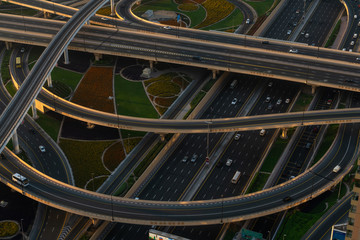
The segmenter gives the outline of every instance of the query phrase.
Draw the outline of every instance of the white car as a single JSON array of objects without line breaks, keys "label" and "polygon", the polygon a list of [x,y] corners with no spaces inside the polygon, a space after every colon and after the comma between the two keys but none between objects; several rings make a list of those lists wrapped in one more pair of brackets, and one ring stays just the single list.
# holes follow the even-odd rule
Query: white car
[{"label": "white car", "polygon": [[291,30],[287,30],[287,35],[290,35],[292,31]]},{"label": "white car", "polygon": [[350,44],[352,46],[356,43],[353,41],[351,41]]},{"label": "white car", "polygon": [[41,145],[39,147],[40,151],[44,153],[45,151],[46,153],[45,147]]},{"label": "white car", "polygon": [[264,129],[263,128],[260,132],[260,136],[265,136],[266,130]]},{"label": "white car", "polygon": [[197,154],[193,154],[191,161],[191,162],[195,162],[198,156]]},{"label": "white car", "polygon": [[239,140],[241,136],[241,134],[237,133],[234,138],[234,140]]},{"label": "white car", "polygon": [[249,17],[246,21],[246,24],[250,24],[250,20]]},{"label": "white car", "polygon": [[233,161],[232,159],[227,159],[226,164],[226,166],[231,166],[231,165]]},{"label": "white car", "polygon": [[237,102],[238,101],[237,98],[234,98],[231,103],[233,105],[235,105]]},{"label": "white car", "polygon": [[304,37],[307,38],[309,38],[309,33],[306,33]]},{"label": "white car", "polygon": [[272,87],[273,86],[273,82],[269,82],[268,85],[268,87]]},{"label": "white car", "polygon": [[169,30],[173,29],[169,26],[164,26],[163,29]]},{"label": "white car", "polygon": [[269,97],[270,96],[266,97],[265,101],[266,103],[270,102],[271,98]]},{"label": "white car", "polygon": [[289,51],[289,53],[298,53],[298,50],[296,49],[291,48]]},{"label": "white car", "polygon": [[183,157],[182,162],[187,162],[188,158],[188,156],[184,156],[184,159]]},{"label": "white car", "polygon": [[282,103],[282,99],[278,99],[277,103],[275,104],[280,105]]},{"label": "white car", "polygon": [[105,17],[102,17],[101,20],[106,21],[109,19]]},{"label": "white car", "polygon": [[25,52],[25,48],[23,46],[20,50],[21,53],[24,53]]},{"label": "white car", "polygon": [[285,101],[286,104],[290,103],[290,99],[288,97]]}]

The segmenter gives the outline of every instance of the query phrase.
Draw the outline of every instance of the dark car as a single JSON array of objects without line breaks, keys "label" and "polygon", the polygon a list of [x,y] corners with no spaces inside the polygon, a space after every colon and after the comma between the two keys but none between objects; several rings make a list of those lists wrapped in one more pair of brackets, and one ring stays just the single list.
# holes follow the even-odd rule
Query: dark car
[{"label": "dark car", "polygon": [[288,202],[292,200],[293,199],[289,196],[288,196],[284,198],[283,197],[283,202]]},{"label": "dark car", "polygon": [[192,59],[197,61],[201,61],[203,59],[199,56],[193,56]]}]

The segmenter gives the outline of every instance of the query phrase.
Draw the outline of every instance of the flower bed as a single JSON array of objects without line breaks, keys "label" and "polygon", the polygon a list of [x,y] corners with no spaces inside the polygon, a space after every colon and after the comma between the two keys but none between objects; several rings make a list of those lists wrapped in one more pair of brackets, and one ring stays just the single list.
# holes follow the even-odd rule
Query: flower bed
[{"label": "flower bed", "polygon": [[0,237],[10,237],[16,234],[19,230],[19,225],[12,221],[2,221],[4,222],[0,222]]},{"label": "flower bed", "polygon": [[198,9],[198,5],[197,5],[193,3],[187,3],[183,4],[180,4],[178,7],[179,10],[184,11],[194,11]]},{"label": "flower bed", "polygon": [[111,113],[114,113],[114,106],[112,98],[110,100],[108,96],[113,96],[112,84],[113,78],[113,69],[109,67],[91,67],[85,75],[83,79],[77,89],[72,99],[72,102],[94,109]]},{"label": "flower bed", "polygon": [[196,26],[194,27],[197,28],[202,28],[213,24],[225,18],[232,13],[232,12],[235,8],[235,6],[227,1],[228,0],[207,0],[202,4],[205,9],[206,9],[207,15],[205,20]]}]

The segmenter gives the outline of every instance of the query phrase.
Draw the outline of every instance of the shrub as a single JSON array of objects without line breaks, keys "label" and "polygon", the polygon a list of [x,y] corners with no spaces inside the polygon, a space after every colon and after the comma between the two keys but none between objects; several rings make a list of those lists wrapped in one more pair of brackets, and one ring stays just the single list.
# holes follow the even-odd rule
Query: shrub
[{"label": "shrub", "polygon": [[227,1],[228,0],[208,0],[203,3],[203,7],[206,9],[207,14],[206,19],[201,23],[194,27],[197,28],[202,28],[213,24],[223,19],[229,15],[231,14],[231,13],[235,8],[235,6]]},{"label": "shrub", "polygon": [[12,236],[18,232],[19,228],[18,224],[17,224],[14,222],[9,222],[5,221],[0,223],[0,237],[8,237]]}]

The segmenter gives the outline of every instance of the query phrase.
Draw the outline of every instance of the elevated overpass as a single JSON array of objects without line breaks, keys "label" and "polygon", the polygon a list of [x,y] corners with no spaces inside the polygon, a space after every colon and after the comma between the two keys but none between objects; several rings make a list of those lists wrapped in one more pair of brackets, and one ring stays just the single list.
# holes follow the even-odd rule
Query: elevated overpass
[{"label": "elevated overpass", "polygon": [[[273,188],[257,193],[225,199],[190,202],[157,202],[119,198],[90,192],[58,182],[28,166],[13,155],[12,161],[2,161],[0,177],[3,182],[20,192],[43,203],[68,211],[95,218],[141,224],[164,225],[197,225],[236,221],[266,215],[289,208],[293,207],[320,194],[339,182],[344,175],[350,170],[353,162],[358,154],[359,125],[348,124],[342,126],[333,151],[329,152],[326,159],[319,162],[307,172],[288,182]],[[11,134],[20,123],[23,117],[39,92],[46,78],[58,59],[61,53],[69,43],[81,26],[105,1],[90,1],[84,8],[75,14],[53,39],[49,46],[42,55],[0,118],[0,150],[2,151]],[[18,171],[29,177],[31,184],[25,189],[11,182],[11,173]],[[335,113],[331,114],[340,119],[357,119],[357,110],[349,109],[340,116]],[[262,121],[261,119],[252,122],[245,118],[235,124],[242,123],[244,128],[250,128]],[[197,121],[187,126],[192,132],[198,128],[204,128],[204,122]],[[217,128],[227,128],[233,124],[227,120],[218,119]],[[341,170],[335,174],[332,170],[337,165],[341,165]],[[311,118],[320,117],[315,114],[314,116],[306,116],[308,121],[315,121]],[[305,112],[301,117],[297,116],[299,121],[305,122]],[[182,120],[181,127],[188,125]],[[11,153],[5,149],[6,154],[10,157]],[[169,128],[178,128],[176,125]],[[355,132],[356,137],[352,137]]]}]

